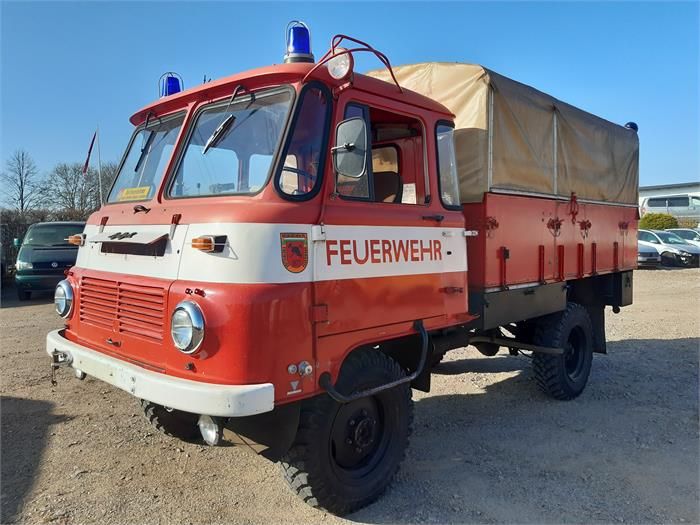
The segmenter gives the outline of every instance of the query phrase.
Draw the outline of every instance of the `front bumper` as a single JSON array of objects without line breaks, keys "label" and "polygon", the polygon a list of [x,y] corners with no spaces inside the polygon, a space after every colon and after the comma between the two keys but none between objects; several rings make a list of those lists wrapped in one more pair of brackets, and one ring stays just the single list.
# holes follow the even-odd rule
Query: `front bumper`
[{"label": "front bumper", "polygon": [[15,274],[15,283],[18,288],[29,291],[54,291],[58,283],[65,278],[64,273],[55,273],[51,274]]},{"label": "front bumper", "polygon": [[136,365],[106,355],[69,341],[62,334],[62,330],[54,330],[47,335],[46,350],[51,358],[57,353],[62,354],[62,363],[123,390],[135,396],[167,407],[192,413],[223,417],[238,417],[264,413],[274,409],[274,386],[270,383],[247,385],[231,385],[206,383],[179,378],[148,370]]},{"label": "front bumper", "polygon": [[638,266],[648,266],[650,267],[655,266],[659,266],[661,263],[661,259],[658,255],[650,257],[642,256],[638,256]]}]

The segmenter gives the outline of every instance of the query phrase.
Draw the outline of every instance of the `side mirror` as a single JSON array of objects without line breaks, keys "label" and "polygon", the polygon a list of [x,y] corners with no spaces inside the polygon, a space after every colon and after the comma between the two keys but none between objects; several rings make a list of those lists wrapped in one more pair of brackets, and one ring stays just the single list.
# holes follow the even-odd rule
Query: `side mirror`
[{"label": "side mirror", "polygon": [[19,248],[21,245],[21,240],[18,238],[14,238],[13,241],[13,245],[15,248]]},{"label": "side mirror", "polygon": [[356,117],[338,123],[336,130],[336,146],[332,148],[333,158],[333,162],[336,173],[352,178],[361,178],[366,172],[367,135],[365,122],[362,118]]}]

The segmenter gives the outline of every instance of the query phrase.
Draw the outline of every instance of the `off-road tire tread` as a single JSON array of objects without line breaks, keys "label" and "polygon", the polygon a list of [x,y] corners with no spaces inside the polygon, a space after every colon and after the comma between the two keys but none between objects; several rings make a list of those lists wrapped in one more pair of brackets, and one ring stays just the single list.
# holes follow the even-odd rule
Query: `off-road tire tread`
[{"label": "off-road tire tread", "polygon": [[[537,386],[545,394],[559,400],[573,400],[578,395],[572,395],[561,382],[559,371],[561,365],[559,356],[544,354],[535,352],[532,361],[534,375]],[[541,318],[535,327],[534,340],[536,345],[560,347],[562,343],[563,334],[562,330],[566,326],[569,317],[583,314],[587,318],[590,326],[590,319],[587,311],[583,306],[576,303],[569,302],[564,311]]]},{"label": "off-road tire tread", "polygon": [[[141,400],[141,406],[146,418],[156,430],[170,437],[176,438],[187,442],[194,443],[201,441],[201,437],[196,422],[196,416],[191,414],[194,425],[188,423],[185,419],[181,419],[176,415],[179,411],[169,412],[162,406],[145,400]],[[181,411],[180,414],[186,414]]]},{"label": "off-road tire tread", "polygon": [[[313,437],[317,430],[323,427],[323,420],[327,417],[334,402],[326,393],[304,401],[301,409],[299,426],[295,440],[292,446],[282,459],[280,465],[286,481],[293,492],[307,504],[337,515],[348,514],[371,503],[381,496],[397,473],[401,464],[405,458],[405,454],[413,427],[413,403],[409,384],[405,384],[397,387],[406,391],[406,395],[402,396],[407,405],[408,417],[408,428],[405,446],[402,451],[402,455],[383,490],[363,500],[350,502],[335,493],[331,487],[327,486],[317,472],[319,452],[312,447]],[[397,362],[379,351],[362,350],[351,355],[342,366],[343,379],[358,376],[368,369],[377,368],[386,368],[396,380],[406,375]]]}]

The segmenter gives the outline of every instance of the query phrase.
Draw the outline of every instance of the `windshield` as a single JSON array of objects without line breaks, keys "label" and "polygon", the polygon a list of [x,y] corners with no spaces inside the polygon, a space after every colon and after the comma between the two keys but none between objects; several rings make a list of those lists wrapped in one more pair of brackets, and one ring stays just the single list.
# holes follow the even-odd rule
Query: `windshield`
[{"label": "windshield", "polygon": [[173,149],[185,114],[180,114],[174,117],[158,118],[152,117],[148,120],[147,127],[143,127],[136,131],[129,147],[128,152],[116,178],[108,199],[108,203],[149,200],[154,196]]},{"label": "windshield", "polygon": [[688,240],[696,240],[694,241],[700,240],[700,234],[694,231],[690,230],[677,230],[673,232],[675,233],[675,234],[683,239]]},{"label": "windshield", "polygon": [[668,244],[686,244],[684,240],[674,234],[666,232],[656,232],[656,235],[660,238],[663,243]]},{"label": "windshield", "polygon": [[261,190],[267,181],[274,155],[277,149],[284,129],[292,99],[292,90],[285,88],[276,88],[258,93],[240,95],[233,100],[229,100],[210,106],[199,112],[169,191],[170,197],[186,197],[241,194],[254,194]]},{"label": "windshield", "polygon": [[69,236],[82,233],[84,226],[81,224],[44,224],[40,225],[34,225],[29,228],[24,238],[23,245],[46,246],[72,246],[66,240]]}]

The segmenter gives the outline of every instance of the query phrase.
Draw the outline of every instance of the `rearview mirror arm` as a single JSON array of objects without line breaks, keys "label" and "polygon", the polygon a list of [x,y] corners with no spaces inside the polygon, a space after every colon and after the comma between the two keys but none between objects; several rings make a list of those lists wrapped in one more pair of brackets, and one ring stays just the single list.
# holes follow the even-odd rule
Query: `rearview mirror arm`
[{"label": "rearview mirror arm", "polygon": [[332,147],[331,150],[332,152],[336,152],[341,150],[352,151],[356,148],[354,143],[345,143],[344,145]]}]

